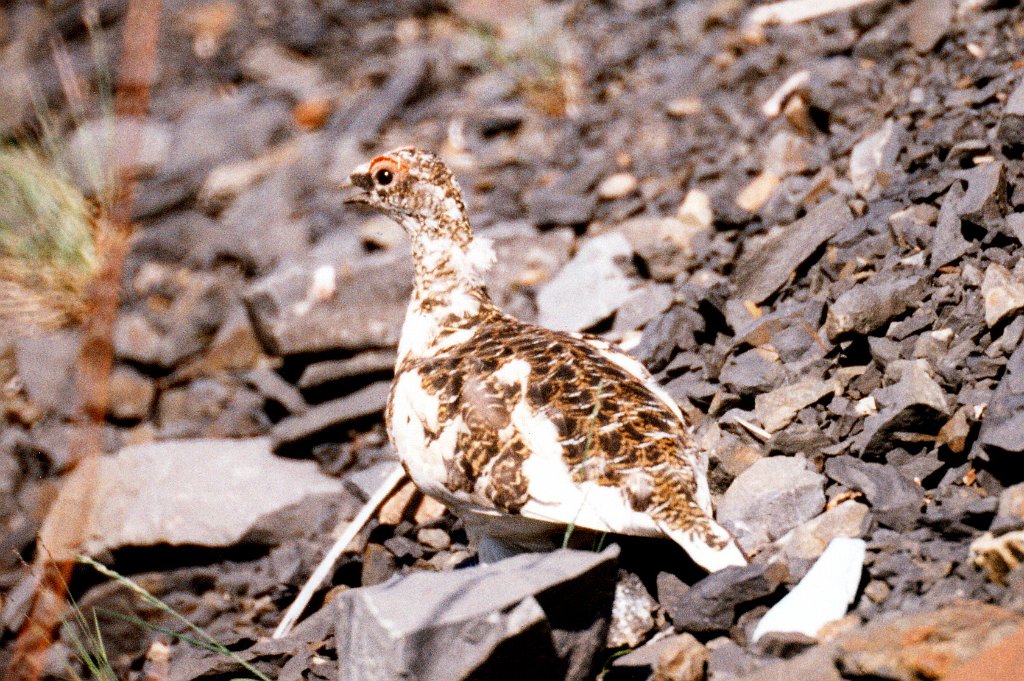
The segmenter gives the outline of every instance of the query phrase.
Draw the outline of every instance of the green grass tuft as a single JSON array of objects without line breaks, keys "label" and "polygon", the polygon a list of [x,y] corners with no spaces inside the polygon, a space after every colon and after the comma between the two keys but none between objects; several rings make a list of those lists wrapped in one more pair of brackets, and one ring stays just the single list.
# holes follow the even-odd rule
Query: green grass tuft
[{"label": "green grass tuft", "polygon": [[[117,582],[136,594],[146,603],[166,614],[184,626],[190,634],[184,634],[165,627],[160,627],[123,613],[109,613],[122,619],[168,635],[195,646],[227,657],[242,667],[259,681],[272,681],[269,678],[235,652],[230,650],[180,613],[132,580],[101,564],[86,556],[78,556],[78,562],[90,566],[101,574]],[[239,679],[234,681],[253,681],[250,679]]]}]

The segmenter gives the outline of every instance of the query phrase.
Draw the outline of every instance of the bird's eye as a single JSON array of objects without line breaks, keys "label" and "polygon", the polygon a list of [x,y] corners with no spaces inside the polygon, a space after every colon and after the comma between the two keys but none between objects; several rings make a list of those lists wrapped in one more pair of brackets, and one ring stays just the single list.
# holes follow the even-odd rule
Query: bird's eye
[{"label": "bird's eye", "polygon": [[391,170],[387,169],[380,169],[374,175],[376,183],[382,186],[385,186],[391,183],[393,179],[393,174]]}]

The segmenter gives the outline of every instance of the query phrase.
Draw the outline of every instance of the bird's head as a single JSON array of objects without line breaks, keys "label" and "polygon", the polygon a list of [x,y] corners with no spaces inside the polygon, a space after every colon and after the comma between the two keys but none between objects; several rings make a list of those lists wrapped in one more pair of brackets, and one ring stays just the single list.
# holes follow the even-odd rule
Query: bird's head
[{"label": "bird's head", "polygon": [[440,158],[429,152],[412,147],[402,147],[376,157],[356,168],[350,175],[349,181],[353,187],[361,191],[346,200],[347,203],[365,204],[377,208],[400,224],[414,238],[423,231],[432,232],[438,230],[468,229],[465,208],[458,185],[449,169]]},{"label": "bird's head", "polygon": [[346,203],[364,204],[377,208],[403,227],[413,241],[413,254],[421,279],[430,271],[437,280],[447,273],[456,278],[478,284],[480,276],[494,261],[494,252],[489,239],[473,239],[466,210],[459,187],[450,170],[440,158],[429,152],[412,147],[402,147],[378,156],[358,167],[350,175],[349,182],[358,193],[346,199]]}]

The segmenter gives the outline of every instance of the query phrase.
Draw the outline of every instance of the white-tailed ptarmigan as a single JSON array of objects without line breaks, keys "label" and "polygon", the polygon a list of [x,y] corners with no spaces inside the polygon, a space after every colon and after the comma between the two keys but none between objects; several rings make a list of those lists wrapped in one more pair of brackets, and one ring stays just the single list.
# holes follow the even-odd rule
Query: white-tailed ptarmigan
[{"label": "white-tailed ptarmigan", "polygon": [[404,146],[358,167],[349,178],[362,192],[348,200],[376,207],[401,225],[411,238],[416,284],[402,330],[394,381],[387,410],[388,432],[407,472],[423,492],[444,502],[463,518],[468,530],[504,544],[529,549],[549,542],[553,528],[570,526],[619,534],[670,537],[707,571],[747,562],[731,535],[714,520],[706,475],[707,457],[693,443],[681,411],[639,362],[597,337],[556,332],[517,320],[497,309],[486,293],[480,274],[493,262],[493,252],[483,239],[474,240],[461,192],[450,170],[436,155]]}]

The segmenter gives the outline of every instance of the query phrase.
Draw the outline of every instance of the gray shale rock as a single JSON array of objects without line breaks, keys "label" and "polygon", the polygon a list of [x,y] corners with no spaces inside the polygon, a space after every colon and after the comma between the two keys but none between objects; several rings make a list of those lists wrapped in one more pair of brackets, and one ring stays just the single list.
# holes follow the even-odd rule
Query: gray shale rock
[{"label": "gray shale rock", "polygon": [[865,504],[852,500],[847,500],[797,527],[780,540],[783,554],[790,560],[810,561],[819,557],[831,540],[837,537],[861,537],[870,524],[870,511]]},{"label": "gray shale rock", "polygon": [[14,354],[17,373],[30,400],[40,409],[70,415],[74,410],[74,373],[81,346],[80,334],[70,331],[56,331],[48,334],[23,336],[14,340]]},{"label": "gray shale rock", "polygon": [[899,382],[888,387],[875,390],[873,395],[881,410],[865,419],[864,429],[857,442],[858,447],[867,455],[881,455],[891,447],[893,443],[907,439],[903,434],[908,432],[912,441],[917,433],[933,433],[938,431],[948,414],[948,403],[945,393],[921,364],[927,364],[923,359],[908,363]]},{"label": "gray shale rock", "polygon": [[492,564],[441,573],[418,572],[370,587],[347,591],[336,600],[336,635],[339,670],[337,680],[385,681],[414,677],[423,681],[562,679],[577,681],[593,678],[594,664],[601,662],[616,581],[618,548],[613,546],[600,553],[566,550],[543,554],[523,554]]},{"label": "gray shale rock", "polygon": [[1003,143],[1011,145],[1019,145],[1024,144],[1024,81],[1021,81],[1014,89],[1007,100],[998,130],[998,137]]},{"label": "gray shale rock", "polygon": [[719,381],[740,396],[767,392],[779,385],[786,377],[785,369],[776,353],[766,349],[755,348],[741,354],[731,356],[726,362],[719,375]]},{"label": "gray shale rock", "polygon": [[391,349],[383,350],[369,350],[345,359],[320,361],[309,365],[304,369],[297,384],[298,388],[304,390],[330,383],[358,377],[392,371],[395,365],[398,351]]},{"label": "gray shale rock", "polygon": [[793,421],[801,410],[816,403],[835,391],[836,382],[808,378],[793,384],[781,387],[756,397],[754,412],[764,429],[771,433],[779,431]]},{"label": "gray shale rock", "polygon": [[661,604],[666,608],[676,630],[694,633],[709,633],[729,630],[734,621],[739,607],[770,595],[775,592],[785,577],[783,566],[755,563],[742,567],[730,566],[709,575],[684,592],[661,597]]},{"label": "gray shale rock", "polygon": [[979,444],[989,455],[998,455],[1014,453],[1024,453],[1024,378],[1024,345],[1020,345],[1011,355],[1004,373],[987,408],[978,439]]},{"label": "gray shale rock", "polygon": [[870,503],[874,513],[882,523],[899,530],[911,528],[916,521],[924,495],[924,490],[893,467],[877,463],[863,461],[848,455],[844,455],[826,460],[825,472],[828,477],[850,489],[862,492]]},{"label": "gray shale rock", "polygon": [[325,430],[344,425],[352,421],[382,412],[385,408],[390,390],[390,381],[379,381],[348,395],[315,406],[302,413],[283,419],[274,426],[271,432],[271,438],[275,450],[305,441]]},{"label": "gray shale rock", "polygon": [[734,532],[740,545],[747,551],[758,549],[821,512],[825,504],[824,486],[825,477],[809,469],[804,459],[783,457],[769,457],[757,461],[737,477],[718,503],[717,519]]},{"label": "gray shale rock", "polygon": [[689,633],[665,636],[615,659],[612,663],[612,668],[629,674],[629,678],[650,678],[654,681],[704,681],[709,658],[708,649]]},{"label": "gray shale rock", "polygon": [[986,270],[981,288],[985,309],[985,322],[988,327],[992,327],[999,323],[1002,319],[1018,312],[1024,307],[1024,284],[1005,267],[997,263],[991,263]]},{"label": "gray shale rock", "polygon": [[340,496],[344,488],[341,482],[320,473],[313,462],[285,460],[271,454],[267,438],[244,440],[179,440],[126,447],[115,455],[98,459],[95,468],[80,466],[66,481],[59,498],[40,531],[40,542],[55,552],[67,548],[63,535],[67,519],[60,508],[93,508],[86,521],[79,552],[91,555],[125,546],[192,545],[215,547],[233,546],[243,540],[276,544],[298,528],[298,533],[313,530],[323,505]]},{"label": "gray shale rock", "polygon": [[829,338],[833,340],[848,333],[868,334],[895,318],[920,301],[920,297],[923,289],[923,279],[919,277],[909,277],[885,282],[858,284],[838,297],[829,309],[824,327]]},{"label": "gray shale rock", "polygon": [[924,54],[930,52],[935,46],[946,34],[950,27],[954,11],[952,0],[915,0],[910,7],[910,18],[908,22],[909,39],[914,49],[919,53]]},{"label": "gray shale rock", "polygon": [[537,299],[540,325],[557,330],[579,331],[590,327],[611,315],[629,298],[634,286],[622,267],[629,264],[633,251],[627,239],[621,234],[613,232],[589,239],[583,243],[576,255],[553,279],[539,289]]},{"label": "gray shale rock", "polygon": [[958,259],[970,250],[971,244],[962,236],[959,205],[964,195],[964,191],[959,182],[954,182],[943,199],[932,243],[931,269],[937,269]]},{"label": "gray shale rock", "polygon": [[736,274],[737,294],[740,299],[760,303],[780,288],[798,267],[850,222],[852,215],[843,196],[836,196],[816,206],[803,218],[785,227],[760,248],[746,255],[738,264]]},{"label": "gray shale rock", "polygon": [[322,264],[311,259],[300,265],[285,266],[253,284],[244,296],[257,335],[270,354],[281,355],[313,353],[339,349],[352,350],[384,347],[397,344],[413,281],[412,261],[407,252],[368,256],[347,267],[342,263],[335,263],[335,293],[325,300],[310,294],[314,281],[314,273]]}]

